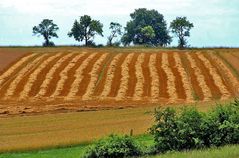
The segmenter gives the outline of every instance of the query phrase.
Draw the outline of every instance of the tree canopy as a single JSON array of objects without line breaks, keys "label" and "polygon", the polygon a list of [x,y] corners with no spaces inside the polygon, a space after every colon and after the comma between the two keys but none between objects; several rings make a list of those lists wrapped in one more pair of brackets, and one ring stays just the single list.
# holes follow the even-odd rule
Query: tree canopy
[{"label": "tree canopy", "polygon": [[58,37],[58,36],[56,32],[56,31],[60,29],[59,28],[56,24],[53,23],[53,20],[46,19],[42,19],[44,20],[37,26],[34,26],[33,29],[33,34],[36,35],[40,36],[41,34],[44,37],[45,41],[43,44],[43,46],[52,46],[55,44],[51,41],[49,40],[53,37],[59,38]]},{"label": "tree canopy", "polygon": [[143,28],[141,28],[141,32],[140,37],[141,41],[140,42],[147,44],[153,44],[151,43],[153,39],[155,36],[155,32],[153,28],[151,27],[153,26],[146,26]]},{"label": "tree canopy", "polygon": [[125,32],[122,38],[122,41],[124,45],[128,45],[133,42],[135,44],[144,44],[145,40],[142,40],[142,37],[145,30],[142,33],[142,29],[144,28],[148,31],[154,32],[154,36],[153,36],[149,39],[147,39],[147,42],[149,42],[153,45],[157,46],[158,45],[163,46],[167,45],[171,43],[171,37],[169,36],[169,32],[167,29],[167,25],[162,14],[155,10],[148,10],[145,8],[140,8],[135,10],[135,12],[130,14],[131,19],[127,24],[125,28]]},{"label": "tree canopy", "polygon": [[111,30],[111,33],[109,37],[108,36],[108,41],[107,45],[112,46],[113,44],[113,39],[117,37],[117,36],[122,34],[122,29],[121,31],[122,27],[119,23],[113,22],[111,22],[110,25],[109,29]]},{"label": "tree canopy", "polygon": [[84,40],[85,41],[85,45],[87,46],[91,43],[93,43],[93,38],[94,40],[95,35],[98,35],[96,34],[103,36],[103,24],[99,22],[101,21],[91,19],[91,17],[87,15],[83,15],[85,16],[81,16],[79,22],[76,19],[71,30],[68,34],[69,37],[74,37],[74,39],[80,42]]},{"label": "tree canopy", "polygon": [[180,48],[184,48],[187,44],[186,37],[189,37],[190,36],[190,32],[191,28],[195,27],[194,26],[192,22],[191,24],[190,20],[189,22],[186,17],[177,17],[176,19],[171,22],[170,27],[173,33],[179,38],[178,43],[178,47]]}]

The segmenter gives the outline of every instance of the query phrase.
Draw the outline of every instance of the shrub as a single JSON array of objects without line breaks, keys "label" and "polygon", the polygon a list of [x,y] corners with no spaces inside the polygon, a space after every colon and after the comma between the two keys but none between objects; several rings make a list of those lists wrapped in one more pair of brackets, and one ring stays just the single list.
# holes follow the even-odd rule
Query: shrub
[{"label": "shrub", "polygon": [[139,156],[141,152],[139,147],[133,139],[132,137],[128,136],[122,136],[114,135],[110,135],[110,136],[104,139],[102,139],[98,141],[94,144],[88,147],[84,156],[86,158],[122,158],[132,156]]},{"label": "shrub", "polygon": [[234,144],[239,143],[239,102],[236,100],[235,102],[225,106],[219,105],[212,111],[209,113],[208,120],[208,127],[209,131],[207,131],[209,136],[209,142],[211,146],[220,146],[228,144]]},{"label": "shrub", "polygon": [[176,114],[176,110],[172,108],[167,108],[164,110],[159,109],[161,108],[155,110],[155,120],[156,124],[151,127],[150,130],[151,134],[153,134],[155,142],[155,148],[157,152],[165,152],[171,150],[181,150],[199,148],[214,146],[220,146],[228,144],[239,144],[239,101],[235,100],[234,102],[224,106],[219,105],[211,111],[207,113],[203,113],[194,108],[183,108],[179,114]]}]

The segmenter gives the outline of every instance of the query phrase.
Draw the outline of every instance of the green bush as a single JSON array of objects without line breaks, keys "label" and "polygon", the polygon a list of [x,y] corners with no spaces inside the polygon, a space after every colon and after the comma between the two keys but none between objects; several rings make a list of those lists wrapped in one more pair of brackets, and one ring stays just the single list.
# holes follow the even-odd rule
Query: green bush
[{"label": "green bush", "polygon": [[132,156],[138,156],[142,153],[141,152],[139,145],[134,141],[132,137],[128,136],[122,136],[114,135],[110,135],[109,137],[100,140],[95,143],[87,148],[86,152],[84,155],[85,158],[122,158]]},{"label": "green bush", "polygon": [[177,114],[175,109],[171,108],[167,108],[164,110],[156,109],[155,114],[155,118],[156,124],[151,127],[150,130],[151,134],[153,134],[155,142],[155,148],[157,152],[164,152],[172,150],[180,150],[200,148],[215,146],[220,146],[228,144],[239,144],[239,101],[235,100],[234,102],[223,106],[219,105],[211,111],[207,113],[203,113],[194,108],[183,108],[181,112]]}]

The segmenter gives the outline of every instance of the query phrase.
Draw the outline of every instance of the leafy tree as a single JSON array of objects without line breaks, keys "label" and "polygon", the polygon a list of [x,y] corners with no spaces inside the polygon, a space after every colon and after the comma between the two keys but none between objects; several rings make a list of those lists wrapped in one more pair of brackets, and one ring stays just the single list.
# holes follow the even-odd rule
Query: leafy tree
[{"label": "leafy tree", "polygon": [[145,26],[145,27],[141,29],[141,35],[140,33],[141,41],[142,43],[151,44],[152,39],[155,37],[155,33],[152,27],[150,26]]},{"label": "leafy tree", "polygon": [[58,38],[58,36],[56,32],[56,31],[60,29],[59,28],[56,24],[53,23],[53,20],[45,19],[37,26],[34,26],[33,29],[33,34],[36,35],[40,36],[41,34],[44,37],[45,41],[43,44],[43,46],[52,46],[55,44],[49,40],[53,37],[54,37]]},{"label": "leafy tree", "polygon": [[186,17],[177,17],[176,19],[171,22],[170,27],[172,31],[179,39],[178,44],[179,44],[178,47],[180,48],[184,48],[186,45],[187,44],[186,37],[189,37],[190,36],[190,32],[191,28],[195,27],[194,26],[192,22],[191,24],[190,21],[188,21]]},{"label": "leafy tree", "polygon": [[113,39],[117,37],[117,35],[121,35],[122,33],[122,29],[121,31],[122,27],[119,23],[111,22],[110,25],[109,29],[111,30],[111,34],[108,38],[108,45],[111,46],[113,45]]},{"label": "leafy tree", "polygon": [[122,38],[122,41],[124,45],[128,45],[133,42],[135,44],[145,44],[141,37],[142,33],[142,28],[149,26],[154,30],[155,35],[154,37],[150,39],[150,43],[154,45],[158,45],[163,46],[171,43],[171,38],[167,29],[167,25],[162,14],[155,10],[148,10],[145,8],[139,8],[141,9],[136,9],[135,12],[130,14],[131,20],[127,24],[125,28],[125,33]]},{"label": "leafy tree", "polygon": [[85,15],[80,17],[80,20],[79,23],[76,19],[71,30],[68,34],[69,37],[74,37],[75,39],[76,40],[80,42],[84,40],[85,40],[85,45],[88,46],[89,46],[90,43],[93,43],[93,38],[94,38],[96,34],[103,36],[103,24],[99,22],[101,21],[91,19],[91,17],[87,15]]}]

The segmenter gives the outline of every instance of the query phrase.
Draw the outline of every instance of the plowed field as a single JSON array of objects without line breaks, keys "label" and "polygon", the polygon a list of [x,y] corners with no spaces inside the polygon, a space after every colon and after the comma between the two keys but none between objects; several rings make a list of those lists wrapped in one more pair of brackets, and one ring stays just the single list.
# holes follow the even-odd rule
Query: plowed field
[{"label": "plowed field", "polygon": [[230,99],[239,96],[239,90],[238,69],[239,57],[235,50],[230,54],[229,50],[220,52],[211,50],[192,51],[162,50],[149,49],[145,51],[141,51],[136,49],[125,51],[111,49],[109,50],[85,49],[62,51],[59,50],[50,52],[36,51],[22,53],[21,57],[17,56],[12,62],[3,61],[5,65],[1,67],[0,80],[0,115],[34,113],[57,112],[62,111],[81,111],[105,109],[131,107],[175,103],[191,103],[199,101],[224,100]]}]

